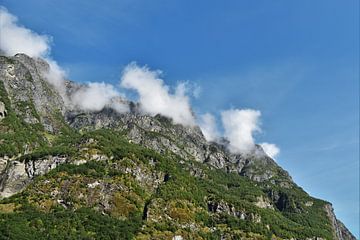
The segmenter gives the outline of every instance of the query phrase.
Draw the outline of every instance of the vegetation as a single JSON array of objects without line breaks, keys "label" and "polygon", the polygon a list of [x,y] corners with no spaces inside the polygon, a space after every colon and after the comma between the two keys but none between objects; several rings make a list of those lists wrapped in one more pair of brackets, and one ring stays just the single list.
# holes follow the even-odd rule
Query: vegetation
[{"label": "vegetation", "polygon": [[[0,80],[0,101],[4,103],[7,110],[7,117],[0,121],[0,156],[6,155],[11,156],[23,153],[29,150],[38,148],[46,145],[46,142],[43,136],[43,129],[42,125],[38,123],[34,124],[30,124],[26,123],[23,119],[16,114],[12,107],[3,83]],[[35,116],[39,117],[36,112],[32,103],[18,102],[19,109],[23,109],[29,108],[31,112],[35,112]]]},{"label": "vegetation", "polygon": [[100,213],[88,208],[80,208],[75,211],[58,208],[53,208],[50,212],[46,213],[39,211],[32,207],[27,206],[20,208],[16,214],[0,214],[0,239],[133,239],[135,233],[139,230],[141,218],[133,215],[126,220],[120,220]]},{"label": "vegetation", "polygon": [[[14,106],[22,112],[28,112],[40,122],[40,118],[32,102],[19,102],[11,103],[2,82],[0,80],[0,101],[4,102],[9,115],[0,122],[0,156],[12,156],[21,161],[40,161],[48,156],[66,156],[70,162],[59,166],[43,176],[39,176],[21,193],[0,201],[0,239],[148,239],[150,235],[156,239],[168,239],[177,234],[190,239],[218,239],[225,237],[256,239],[292,238],[303,239],[316,236],[332,240],[331,226],[324,210],[325,202],[311,197],[292,182],[288,187],[277,184],[282,178],[282,171],[270,181],[262,183],[256,183],[235,173],[229,173],[189,159],[183,159],[170,151],[160,154],[152,150],[130,142],[125,136],[124,132],[107,129],[77,131],[66,124],[60,114],[54,111],[53,120],[57,123],[59,131],[55,133],[47,132],[40,123],[26,123],[22,116],[14,111]],[[273,208],[261,208],[257,206],[259,199],[266,199]],[[172,124],[165,118],[155,116],[169,128]],[[92,159],[93,155],[105,156],[101,161]],[[74,160],[87,160],[84,164],[76,165]],[[154,133],[149,133],[150,138],[159,137]]]},{"label": "vegetation", "polygon": [[[45,151],[38,151],[22,157],[23,160],[36,160],[47,154],[67,154],[76,158],[79,152],[64,150],[73,148],[77,145],[95,149],[113,158],[106,161],[90,161],[81,165],[63,164],[44,176],[40,176],[25,191],[2,202],[2,204],[16,204],[20,206],[11,213],[5,212],[1,213],[0,229],[6,238],[15,239],[24,239],[28,236],[35,236],[40,239],[52,237],[60,239],[66,238],[103,239],[123,239],[169,232],[175,234],[183,224],[194,223],[201,229],[193,234],[208,239],[214,236],[236,231],[240,234],[258,234],[259,239],[274,236],[285,238],[301,238],[320,236],[328,239],[332,238],[330,227],[323,208],[324,202],[311,198],[297,186],[288,189],[266,184],[257,184],[244,177],[217,169],[212,169],[204,165],[182,159],[171,153],[161,155],[149,149],[131,143],[119,132],[102,129],[81,134],[63,131],[63,135],[55,139],[56,147],[47,147]],[[101,193],[96,193],[90,198],[87,183],[96,181],[103,182],[111,186],[123,186],[112,193],[111,207],[105,211],[107,215],[102,215],[99,211]],[[135,175],[127,173],[123,169],[142,166],[143,171],[163,173],[163,182],[153,191],[143,187]],[[270,189],[287,198],[284,209],[260,209],[254,204],[260,196],[266,198],[269,194]],[[243,219],[227,211],[219,212],[209,210],[209,202],[216,204],[224,203],[239,212],[243,212],[247,217]],[[64,208],[54,200],[58,199],[50,194],[55,191],[65,191],[61,197],[70,204]],[[168,215],[173,220],[165,220],[155,223],[151,218]],[[197,177],[190,174],[192,168],[201,171],[203,177]],[[304,201],[314,201],[313,207],[303,206]],[[74,135],[71,141],[65,145],[66,135]],[[144,217],[149,209],[156,212],[155,215]],[[214,228],[218,229],[216,233],[208,235],[208,229]],[[77,197],[80,193],[89,198],[85,201]],[[254,221],[258,217],[260,221]]]}]

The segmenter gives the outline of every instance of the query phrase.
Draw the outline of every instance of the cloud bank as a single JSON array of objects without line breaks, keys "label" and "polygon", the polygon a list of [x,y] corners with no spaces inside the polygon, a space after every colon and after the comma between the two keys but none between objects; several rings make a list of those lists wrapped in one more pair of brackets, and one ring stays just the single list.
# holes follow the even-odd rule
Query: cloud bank
[{"label": "cloud bank", "polygon": [[[8,56],[12,56],[18,53],[23,53],[34,58],[44,58],[49,64],[49,70],[43,73],[46,80],[54,86],[63,98],[65,103],[80,109],[88,111],[99,111],[106,107],[112,108],[118,112],[123,113],[129,111],[128,107],[124,102],[118,90],[112,85],[103,82],[97,83],[96,82],[81,86],[80,88],[69,96],[66,93],[65,80],[67,73],[51,57],[51,46],[52,38],[46,35],[40,35],[25,27],[19,24],[17,17],[8,12],[6,8],[0,6],[0,48],[1,52]],[[140,108],[143,113],[153,115],[159,114],[173,119],[174,123],[190,126],[196,126],[195,117],[191,109],[189,93],[194,97],[198,97],[201,89],[196,85],[186,82],[179,83],[175,89],[171,90],[160,77],[162,71],[152,71],[147,66],[141,67],[132,62],[124,70],[121,77],[120,86],[124,88],[134,90],[138,93]],[[229,140],[229,150],[234,153],[249,154],[254,150],[255,146],[254,133],[261,131],[259,124],[260,111],[249,109],[231,109],[221,112],[221,118],[224,131],[224,137]],[[209,141],[218,141],[221,135],[217,127],[216,120],[214,116],[208,113],[200,116],[198,123],[205,137]],[[264,150],[266,154],[273,158],[279,153],[279,149],[276,145],[264,142],[260,144]]]},{"label": "cloud bank", "polygon": [[137,66],[135,63],[131,63],[124,69],[120,85],[124,88],[135,90],[139,96],[139,100],[140,108],[144,113],[152,115],[160,114],[167,117],[172,118],[175,123],[182,124],[188,126],[195,126],[195,119],[191,109],[189,98],[186,94],[187,91],[186,84],[182,83],[178,85],[173,93],[171,93],[169,88],[160,77],[161,73],[160,71],[152,71],[148,68],[146,66],[142,67]]}]

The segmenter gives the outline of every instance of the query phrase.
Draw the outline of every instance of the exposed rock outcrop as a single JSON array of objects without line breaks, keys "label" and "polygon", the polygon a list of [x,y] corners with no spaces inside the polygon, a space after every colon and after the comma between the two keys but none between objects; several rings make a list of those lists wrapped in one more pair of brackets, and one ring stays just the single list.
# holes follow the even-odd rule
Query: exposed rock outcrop
[{"label": "exposed rock outcrop", "polygon": [[66,114],[66,118],[70,125],[77,129],[85,129],[110,128],[125,131],[129,139],[133,142],[150,148],[162,153],[169,150],[186,159],[192,159],[198,162],[205,163],[217,168],[224,169],[229,172],[234,172],[258,182],[268,181],[275,176],[282,176],[282,178],[276,179],[277,183],[283,182],[285,185],[293,182],[288,173],[282,169],[270,158],[265,154],[260,146],[257,146],[252,155],[233,154],[228,151],[225,145],[213,142],[207,142],[202,133],[199,127],[187,127],[180,125],[174,125],[170,119],[158,115],[154,117],[139,114],[135,104],[131,113],[120,114],[111,109],[106,108],[99,112],[69,111]]},{"label": "exposed rock outcrop", "polygon": [[355,236],[353,236],[351,232],[347,229],[341,221],[336,218],[333,208],[331,204],[327,204],[326,206],[325,204],[325,210],[331,222],[332,228],[333,229],[334,239],[341,240],[356,240]]},{"label": "exposed rock outcrop", "polygon": [[0,120],[6,117],[7,115],[7,111],[5,107],[5,104],[4,103],[0,101]]},{"label": "exposed rock outcrop", "polygon": [[248,212],[242,209],[238,209],[234,206],[230,205],[227,203],[223,201],[219,201],[209,200],[207,204],[208,207],[208,211],[214,214],[225,214],[236,217],[243,220],[247,220],[251,221],[255,223],[260,223],[261,221],[261,216],[251,212]]},{"label": "exposed rock outcrop", "polygon": [[36,176],[43,175],[55,168],[60,164],[67,162],[67,157],[49,156],[46,158],[40,159],[23,162],[7,158],[0,158],[0,176],[0,199],[2,198],[9,197],[19,192],[25,188]]},{"label": "exposed rock outcrop", "polygon": [[13,57],[8,57],[0,56],[0,78],[12,102],[12,106],[17,114],[23,118],[25,122],[33,124],[37,123],[41,123],[47,131],[52,132],[57,131],[58,127],[54,119],[54,116],[57,112],[64,113],[65,109],[64,101],[57,91],[45,79],[44,75],[49,67],[48,63],[41,59],[33,59],[24,54],[18,54]]}]

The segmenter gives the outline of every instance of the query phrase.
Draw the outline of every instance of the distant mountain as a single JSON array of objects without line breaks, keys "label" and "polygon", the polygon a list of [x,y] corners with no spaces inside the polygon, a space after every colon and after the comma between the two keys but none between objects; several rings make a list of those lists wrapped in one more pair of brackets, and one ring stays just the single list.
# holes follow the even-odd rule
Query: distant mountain
[{"label": "distant mountain", "polygon": [[[356,239],[335,216],[330,203],[312,197],[294,183],[288,173],[279,166],[258,145],[250,155],[231,154],[227,149],[225,139],[220,143],[206,141],[199,127],[187,127],[173,123],[171,119],[160,115],[150,116],[141,114],[138,104],[119,98],[112,99],[127,106],[131,111],[122,114],[109,107],[96,112],[82,110],[68,103],[42,75],[50,67],[44,60],[31,58],[23,54],[18,54],[13,57],[0,56],[0,239],[228,239]],[[69,95],[84,86],[67,80],[65,94]]]}]

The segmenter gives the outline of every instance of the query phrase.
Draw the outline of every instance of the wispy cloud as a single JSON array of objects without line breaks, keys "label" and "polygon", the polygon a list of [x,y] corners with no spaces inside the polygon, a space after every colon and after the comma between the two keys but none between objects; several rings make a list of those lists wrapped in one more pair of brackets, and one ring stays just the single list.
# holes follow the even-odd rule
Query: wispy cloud
[{"label": "wispy cloud", "polygon": [[260,111],[249,109],[241,109],[243,110],[235,109],[232,109],[221,112],[221,117],[225,132],[224,131],[224,136],[230,141],[229,146],[230,151],[237,153],[241,153],[248,154],[254,149],[255,145],[253,134],[260,131],[259,123]]},{"label": "wispy cloud", "polygon": [[112,100],[120,95],[120,94],[112,85],[104,83],[98,83],[90,83],[81,88],[77,91],[71,96],[72,103],[81,109],[92,111],[98,111],[102,110],[106,106],[113,107],[119,112],[127,112],[128,110],[127,105],[120,103],[112,102]]},{"label": "wispy cloud", "polygon": [[278,154],[280,153],[280,149],[274,144],[269,143],[265,142],[264,143],[260,143],[260,145],[263,149],[266,154],[270,157],[274,159],[275,159]]},{"label": "wispy cloud", "polygon": [[134,90],[138,93],[140,106],[141,110],[145,113],[153,115],[160,114],[172,118],[175,123],[191,126],[195,125],[195,119],[191,109],[189,97],[185,94],[187,93],[186,85],[181,83],[176,87],[175,91],[171,92],[169,86],[165,85],[163,80],[160,77],[162,71],[152,71],[146,67],[140,67],[135,63],[131,63],[124,69],[121,81],[121,86],[125,88]]},{"label": "wispy cloud", "polygon": [[199,125],[203,133],[206,140],[209,141],[215,141],[219,139],[220,135],[219,131],[218,131],[215,117],[211,114],[210,113],[206,113],[206,114],[201,115],[199,119]]}]

